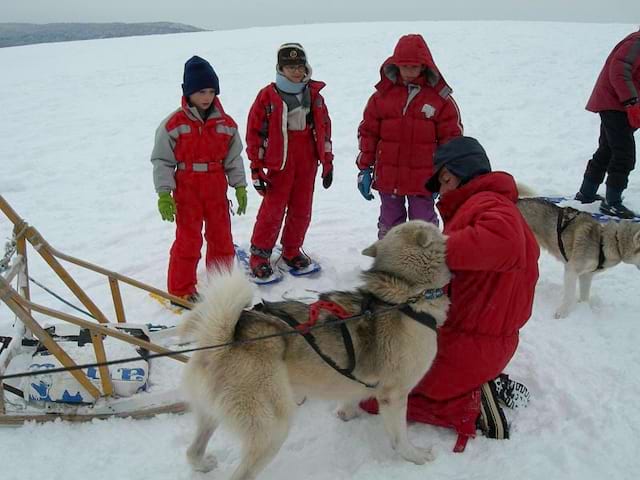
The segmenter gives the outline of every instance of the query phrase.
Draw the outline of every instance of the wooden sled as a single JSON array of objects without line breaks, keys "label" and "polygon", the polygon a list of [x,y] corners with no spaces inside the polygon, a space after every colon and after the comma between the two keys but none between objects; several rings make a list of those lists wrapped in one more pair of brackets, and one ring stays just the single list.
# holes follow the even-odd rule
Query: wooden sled
[{"label": "wooden sled", "polygon": [[[70,355],[32,315],[36,313],[63,321],[89,331],[96,362],[108,362],[103,340],[107,337],[156,353],[169,353],[169,349],[152,341],[136,337],[124,332],[125,328],[113,328],[113,323],[126,328],[127,323],[120,288],[123,283],[167,299],[190,308],[194,306],[189,302],[131,278],[59,252],[46,242],[37,230],[21,219],[5,199],[0,195],[0,209],[13,225],[13,237],[3,257],[0,250],[0,299],[13,313],[17,319],[10,340],[0,354],[0,376],[4,375],[10,361],[23,350],[23,339],[37,339],[60,364],[68,368],[77,366]],[[72,376],[93,401],[92,405],[66,406],[59,408],[65,412],[49,413],[29,410],[29,402],[23,399],[25,406],[17,412],[10,412],[5,397],[5,390],[16,392],[14,388],[6,384],[0,385],[0,425],[20,425],[26,421],[44,422],[59,419],[74,421],[82,421],[97,418],[124,417],[142,418],[163,413],[178,413],[185,408],[175,391],[162,392],[158,395],[146,392],[138,393],[126,398],[114,396],[114,390],[108,367],[102,365],[99,370],[99,382],[89,380],[86,370],[79,369],[63,374]],[[75,296],[96,321],[91,321],[31,302],[27,255],[27,241]],[[111,292],[116,322],[112,322],[77,283],[59,260],[90,270],[106,278]],[[167,357],[179,362],[187,362],[188,356],[177,354]]]}]

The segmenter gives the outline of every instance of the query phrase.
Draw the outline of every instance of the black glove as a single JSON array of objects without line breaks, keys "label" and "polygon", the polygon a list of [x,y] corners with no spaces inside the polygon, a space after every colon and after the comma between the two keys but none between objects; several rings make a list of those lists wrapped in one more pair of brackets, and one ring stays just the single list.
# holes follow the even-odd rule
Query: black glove
[{"label": "black glove", "polygon": [[252,182],[255,189],[259,195],[264,196],[266,193],[268,186],[268,182],[265,175],[264,171],[260,168],[252,168],[251,171]]},{"label": "black glove", "polygon": [[325,189],[327,189],[332,185],[333,177],[333,167],[331,163],[323,165],[322,180],[322,184]]},{"label": "black glove", "polygon": [[332,185],[333,177],[333,170],[332,168],[329,172],[322,177],[322,184],[325,189],[327,189]]}]

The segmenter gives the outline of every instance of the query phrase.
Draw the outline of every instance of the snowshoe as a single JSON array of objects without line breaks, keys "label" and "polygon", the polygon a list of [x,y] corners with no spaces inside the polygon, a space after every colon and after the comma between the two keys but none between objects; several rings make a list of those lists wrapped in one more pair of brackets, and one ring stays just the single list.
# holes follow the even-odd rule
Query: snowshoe
[{"label": "snowshoe", "polygon": [[279,265],[279,268],[289,273],[294,276],[303,276],[312,274],[321,271],[321,266],[306,255],[301,253],[289,259],[283,256],[281,257],[283,265]]},{"label": "snowshoe", "polygon": [[[181,298],[186,301],[190,303],[194,304],[200,301],[201,299],[200,294],[196,292],[189,295],[182,296]],[[182,305],[182,304],[175,302],[171,300],[171,301],[168,302],[173,306],[190,310],[190,308]]]},{"label": "snowshoe", "polygon": [[[261,266],[265,264],[268,269],[264,267],[257,273],[263,276],[257,276],[254,272],[250,264],[250,255],[245,249],[237,245],[234,245],[237,260],[239,264],[247,273],[250,281],[258,285],[267,285],[279,282],[283,277],[282,273],[278,270],[274,270],[269,261],[262,262]],[[269,275],[269,270],[271,271]]]}]

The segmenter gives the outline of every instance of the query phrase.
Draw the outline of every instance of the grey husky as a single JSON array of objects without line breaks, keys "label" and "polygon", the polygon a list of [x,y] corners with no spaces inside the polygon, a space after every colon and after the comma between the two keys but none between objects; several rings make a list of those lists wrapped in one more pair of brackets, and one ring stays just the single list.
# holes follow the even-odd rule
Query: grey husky
[{"label": "grey husky", "polygon": [[[370,301],[366,311],[372,313],[344,323],[350,335],[353,355],[349,356],[341,327],[330,324],[337,319],[322,311],[317,322],[328,326],[311,331],[316,343],[330,362],[324,360],[301,335],[278,336],[223,348],[196,352],[185,368],[184,385],[197,425],[195,437],[187,452],[188,461],[195,471],[209,471],[216,466],[215,456],[205,454],[208,442],[218,426],[223,425],[239,437],[241,444],[241,460],[231,479],[254,479],[275,456],[287,437],[296,405],[295,398],[307,397],[339,401],[337,416],[346,421],[359,414],[358,403],[364,398],[377,397],[382,420],[392,446],[404,459],[421,465],[433,459],[430,449],[416,447],[408,439],[406,421],[407,396],[431,366],[437,351],[436,327],[445,322],[449,301],[440,289],[450,281],[450,274],[445,262],[445,238],[436,226],[420,221],[409,221],[390,230],[385,237],[364,250],[363,254],[374,258],[373,267],[362,273],[363,285],[352,291],[333,291],[320,295],[322,300],[341,307],[350,317],[363,313],[363,302]],[[215,275],[204,292],[202,302],[185,318],[180,327],[183,338],[196,340],[199,346],[239,341],[291,331],[284,318],[303,324],[309,319],[310,305],[295,301],[263,303],[260,309],[246,310],[253,297],[251,285],[242,273],[237,270]],[[351,379],[337,371],[353,361]],[[431,328],[417,319],[430,317]]]},{"label": "grey husky", "polygon": [[546,200],[537,198],[523,198],[518,201],[517,205],[537,239],[539,245],[565,264],[564,275],[564,288],[561,303],[555,313],[555,318],[563,318],[567,316],[576,303],[576,290],[579,281],[579,301],[588,302],[592,280],[595,274],[608,269],[622,262],[634,265],[640,269],[640,224],[627,221],[600,223],[589,214],[569,207],[560,207]]}]

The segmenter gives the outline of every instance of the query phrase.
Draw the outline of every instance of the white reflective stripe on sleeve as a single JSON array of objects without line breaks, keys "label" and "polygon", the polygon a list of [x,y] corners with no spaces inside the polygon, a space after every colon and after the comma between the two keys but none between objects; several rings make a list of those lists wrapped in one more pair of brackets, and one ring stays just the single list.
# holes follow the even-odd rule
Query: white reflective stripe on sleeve
[{"label": "white reflective stripe on sleeve", "polygon": [[227,134],[228,135],[233,136],[237,130],[236,128],[227,126],[222,124],[218,124],[220,125],[216,125],[216,132],[219,133]]},{"label": "white reflective stripe on sleeve", "polygon": [[281,120],[283,140],[283,157],[280,170],[281,169],[282,171],[285,167],[287,161],[288,147],[287,119],[288,117],[288,108],[286,102],[282,101],[283,107],[282,119]]},{"label": "white reflective stripe on sleeve", "polygon": [[452,89],[448,86],[446,85],[440,90],[439,94],[442,98],[446,98],[452,93]]},{"label": "white reflective stripe on sleeve", "polygon": [[182,124],[167,132],[172,137],[176,137],[181,134],[186,134],[191,132],[191,128],[190,125],[186,124]]},{"label": "white reflective stripe on sleeve", "polygon": [[453,97],[449,97],[449,99],[452,103],[453,104],[456,111],[457,119],[457,124],[460,130],[462,136],[463,134],[464,136],[464,130],[463,126],[461,122],[461,116],[459,108]]}]

